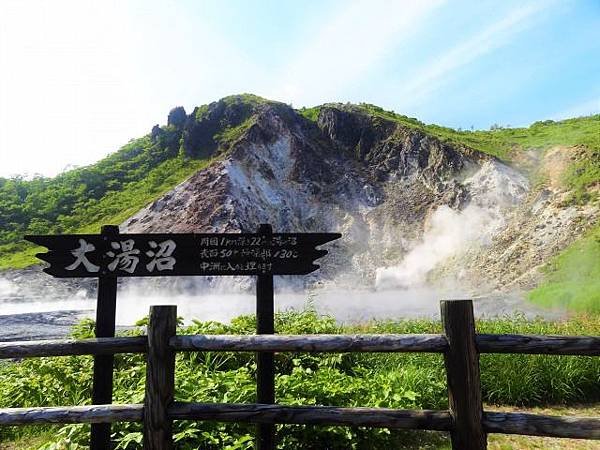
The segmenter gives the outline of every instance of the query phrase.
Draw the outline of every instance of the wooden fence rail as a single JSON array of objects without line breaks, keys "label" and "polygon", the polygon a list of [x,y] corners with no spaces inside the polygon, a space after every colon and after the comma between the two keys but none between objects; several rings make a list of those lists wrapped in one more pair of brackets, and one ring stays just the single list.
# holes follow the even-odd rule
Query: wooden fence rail
[{"label": "wooden fence rail", "polygon": [[[600,356],[600,337],[504,335],[476,334],[471,300],[441,302],[444,334],[416,335],[265,335],[242,336],[220,335],[176,336],[176,306],[153,306],[151,310],[147,336],[66,340],[30,341],[0,343],[0,359],[68,355],[110,355],[118,353],[147,353],[146,396],[143,404],[0,409],[0,425],[18,425],[40,423],[109,423],[123,421],[144,422],[144,449],[173,449],[171,425],[173,420],[208,420],[265,424],[343,425],[443,431],[450,432],[453,449],[486,449],[488,433],[498,433],[588,439],[600,439],[600,418],[567,417],[483,411],[479,375],[479,353],[507,353]],[[421,352],[440,353],[444,355],[449,393],[449,409],[440,411],[375,408],[346,408],[326,406],[286,406],[274,404],[215,404],[174,402],[175,353],[180,351],[308,352]]]},{"label": "wooden fence rail", "polygon": [[[353,352],[411,352],[444,353],[449,347],[445,336],[441,334],[402,335],[392,334],[334,335],[320,334],[319,335],[178,335],[170,339],[169,344],[175,351],[208,351],[227,352],[234,351],[257,352],[330,352],[334,353]],[[147,336],[130,337],[99,338],[76,340],[55,340],[0,342],[0,359],[15,359],[33,357],[131,353],[147,353]],[[511,334],[477,334],[475,337],[478,353],[497,353],[600,356],[600,337],[515,335]]]},{"label": "wooden fence rail", "polygon": [[[450,431],[452,427],[452,417],[449,410],[406,410],[379,408],[345,408],[321,406],[290,406],[251,404],[214,404],[174,402],[168,409],[169,420],[208,420],[228,422],[235,422],[293,424],[313,424],[364,426],[403,429],[417,429],[439,431]],[[484,411],[483,418],[483,428],[488,433],[497,433],[581,439],[600,439],[600,419],[596,418],[551,416],[519,413],[492,412]],[[0,425],[5,426],[12,425],[67,423],[138,422],[143,422],[143,404],[127,404],[123,405],[98,405],[63,407],[17,408],[0,409]]]}]

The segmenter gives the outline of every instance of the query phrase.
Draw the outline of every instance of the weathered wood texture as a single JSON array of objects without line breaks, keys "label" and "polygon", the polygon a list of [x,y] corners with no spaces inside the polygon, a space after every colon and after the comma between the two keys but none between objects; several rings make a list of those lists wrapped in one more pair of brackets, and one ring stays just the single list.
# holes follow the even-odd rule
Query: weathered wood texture
[{"label": "weathered wood texture", "polygon": [[144,440],[143,449],[148,450],[168,450],[173,448],[172,429],[172,422],[167,416],[167,409],[173,401],[174,395],[175,353],[169,345],[169,339],[176,334],[177,318],[177,306],[169,305],[167,306],[151,306],[148,330],[148,349],[144,409]]},{"label": "weathered wood texture", "polygon": [[58,356],[77,355],[95,355],[125,353],[142,353],[146,352],[147,346],[147,339],[143,336],[131,337],[98,338],[79,340],[46,340],[28,341],[0,342],[0,359],[17,358]]},{"label": "weathered wood texture", "polygon": [[320,335],[264,335],[260,336],[248,335],[179,335],[172,338],[170,342],[171,346],[178,351],[253,351],[282,352],[286,351],[297,352],[426,352],[443,353],[448,347],[446,339],[443,335],[388,335],[331,335],[324,334]]},{"label": "weathered wood texture", "polygon": [[591,356],[600,356],[600,337],[582,336],[558,336],[501,334],[497,335],[491,334],[478,334],[476,337],[477,346],[480,353],[510,353],[533,354],[568,355]]},{"label": "weathered wood texture", "polygon": [[475,335],[475,326],[472,303],[469,299],[462,301],[441,301],[441,314],[443,327],[449,347],[444,356],[447,377],[449,404],[454,424],[451,434],[452,450],[482,450],[487,448],[487,438],[483,429],[482,420],[483,411],[481,395],[479,364],[479,357],[476,346]]},{"label": "weathered wood texture", "polygon": [[[49,252],[36,254],[35,256],[51,265],[43,270],[50,275],[60,278],[85,277],[95,278],[109,273],[121,277],[245,275],[296,275],[307,274],[319,268],[314,262],[329,252],[315,248],[340,238],[340,233],[275,233],[267,243],[262,232],[257,233],[163,234],[122,234],[117,237],[115,233],[107,242],[105,230],[114,230],[113,226],[104,226],[102,234],[44,235],[27,235],[25,239],[48,248]],[[113,264],[116,260],[115,255],[123,249],[124,242],[130,250],[137,250],[135,265],[124,263]],[[165,249],[161,254],[162,264],[157,263],[159,248]],[[74,251],[84,253],[87,264],[82,263],[81,254],[75,255]]]},{"label": "weathered wood texture", "polygon": [[[170,345],[178,351],[258,351],[281,352],[287,351],[300,352],[426,352],[443,353],[448,347],[447,341],[444,335],[429,334],[409,335],[288,335],[258,336],[210,335],[176,336],[170,340]],[[0,359],[76,355],[92,355],[126,353],[144,353],[147,348],[147,339],[142,336],[132,337],[98,338],[79,340],[45,340],[0,342]],[[476,338],[477,346],[480,353],[499,353],[600,356],[600,338],[584,336],[550,336],[477,334]]]},{"label": "weathered wood texture", "polygon": [[498,433],[553,437],[583,439],[593,439],[600,440],[600,418],[557,416],[549,416],[519,413],[485,412],[483,421],[485,430],[490,433]]},{"label": "weathered wood texture", "polygon": [[[189,420],[211,420],[229,422],[235,422],[336,425],[363,426],[450,431],[452,427],[452,419],[448,411],[406,410],[371,408],[352,408],[264,405],[254,405],[182,403],[173,403],[168,410],[168,419]],[[516,434],[565,438],[600,439],[600,418],[551,416],[517,413],[508,413],[485,411],[483,417],[484,430],[489,433]],[[0,425],[16,425],[52,423],[141,422],[143,417],[143,404],[126,404],[124,405],[93,405],[66,407],[20,408],[0,409]]]},{"label": "weathered wood texture", "polygon": [[[433,334],[405,335],[324,335],[289,335],[257,336],[211,335],[176,336],[170,340],[170,345],[178,351],[259,351],[282,352],[286,351],[301,352],[428,352],[443,353],[448,346],[445,336]],[[144,353],[147,348],[147,338],[142,336],[132,337],[101,338],[78,340],[77,339],[0,342],[0,359],[35,357],[129,353]],[[480,353],[505,353],[600,356],[600,337],[507,335],[477,334],[476,338],[477,346]]]},{"label": "weathered wood texture", "polygon": [[17,425],[49,423],[85,423],[128,422],[140,422],[142,418],[143,405],[139,404],[126,404],[122,405],[93,405],[62,407],[15,408],[0,409],[0,425]]},{"label": "weathered wood texture", "polygon": [[[258,275],[256,289],[256,335],[271,335],[275,334],[274,323],[274,288],[272,275]],[[258,352],[255,356],[257,365],[256,378],[256,403],[269,404],[275,403],[275,381],[274,354],[270,352]],[[257,424],[256,445],[257,450],[274,450],[276,445],[275,426],[271,424]],[[272,227],[268,224],[261,224],[257,230],[259,235],[264,237],[268,247],[272,238]]]},{"label": "weathered wood texture", "polygon": [[246,422],[272,424],[310,424],[360,426],[448,431],[452,425],[451,417],[448,411],[387,409],[383,408],[346,408],[323,406],[290,406],[255,404],[224,404],[182,403],[176,402],[169,410],[169,416],[174,419],[211,420],[229,422]]},{"label": "weathered wood texture", "polygon": [[[98,285],[95,334],[97,338],[115,337],[116,300],[117,290],[117,277],[113,275],[103,275],[98,278]],[[112,399],[114,354],[100,354],[94,356],[92,395],[92,404],[110,404]],[[111,423],[94,423],[91,427],[90,450],[103,450],[110,449]],[[108,241],[117,238],[119,234],[119,226],[111,225],[104,225],[101,230],[102,239],[108,246]]]}]

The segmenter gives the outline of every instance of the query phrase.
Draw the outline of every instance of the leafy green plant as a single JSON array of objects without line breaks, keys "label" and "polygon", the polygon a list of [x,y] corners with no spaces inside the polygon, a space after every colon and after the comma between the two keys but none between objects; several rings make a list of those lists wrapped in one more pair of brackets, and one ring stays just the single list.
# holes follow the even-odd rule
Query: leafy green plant
[{"label": "leafy green plant", "polygon": [[[442,355],[389,353],[381,354],[356,353],[336,354],[280,353],[276,355],[276,395],[279,403],[294,405],[320,405],[447,409],[445,374]],[[600,362],[598,358],[519,355],[481,355],[481,368],[483,395],[486,402],[509,405],[528,405],[544,403],[568,403],[600,400]],[[89,404],[91,377],[91,357],[69,357],[25,359],[0,365],[0,407]],[[220,352],[181,352],[176,357],[176,401],[249,403],[255,401],[255,363],[253,354]],[[437,448],[445,444],[444,434],[365,428],[294,426],[278,426],[281,448],[318,448],[325,441],[331,449]],[[438,333],[441,328],[439,322],[427,320],[376,321],[358,325],[340,325],[329,316],[320,316],[310,307],[302,311],[287,311],[276,315],[276,329],[282,333]],[[202,421],[175,421],[174,437],[180,449],[252,449],[254,431],[253,425]],[[600,335],[600,317],[576,317],[563,322],[529,321],[520,315],[477,322],[478,332],[499,333]],[[89,425],[67,425],[60,427],[14,427],[2,429],[0,444],[22,436],[47,436],[47,440],[36,448],[46,449],[85,449],[89,435]],[[117,355],[115,359],[115,403],[142,403],[144,394],[145,364],[143,355]],[[255,328],[255,316],[240,316],[228,324],[196,321],[177,330],[181,334],[252,334]],[[116,423],[112,428],[119,450],[140,448],[141,425],[137,423]],[[74,335],[81,338],[90,336],[93,324],[89,319],[74,327]],[[137,328],[124,334],[141,334],[144,328]]]}]

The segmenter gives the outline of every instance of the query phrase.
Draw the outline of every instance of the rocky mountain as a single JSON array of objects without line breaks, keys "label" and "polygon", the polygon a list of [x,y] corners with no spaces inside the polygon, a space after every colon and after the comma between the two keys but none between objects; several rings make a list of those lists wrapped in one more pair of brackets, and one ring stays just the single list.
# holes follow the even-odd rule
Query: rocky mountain
[{"label": "rocky mountain", "polygon": [[[566,173],[586,151],[580,146],[551,146],[513,150],[508,158],[470,141],[480,135],[453,132],[464,139],[447,138],[446,131],[369,105],[329,104],[308,110],[296,110],[287,105],[246,95],[229,97],[194,110],[189,116],[181,106],[170,111],[167,127],[154,127],[149,137],[154,153],[162,141],[169,156],[178,151],[182,161],[206,160],[205,166],[120,223],[121,232],[253,232],[260,223],[271,223],[278,232],[339,231],[344,237],[329,247],[331,253],[320,261],[323,269],[302,281],[311,284],[332,284],[349,289],[409,289],[436,286],[461,295],[489,295],[493,292],[523,292],[536,286],[544,278],[540,268],[599,222],[598,201],[572,202],[573,187],[563,181]],[[191,280],[161,280],[176,290],[193,289]],[[34,270],[4,272],[8,281],[33,275]],[[237,280],[237,288],[248,287],[248,280]],[[74,283],[73,291],[84,285]]]},{"label": "rocky mountain", "polygon": [[[566,192],[557,183],[532,190],[527,175],[490,155],[463,145],[450,144],[420,130],[368,114],[355,106],[334,104],[321,107],[313,121],[309,120],[287,105],[269,102],[252,105],[242,102],[214,102],[201,113],[194,111],[183,125],[182,147],[189,156],[217,157],[213,163],[143,209],[122,224],[123,232],[186,232],[253,231],[259,223],[271,223],[277,231],[340,231],[344,235],[329,258],[323,261],[322,277],[368,286],[383,285],[405,286],[434,281],[432,277],[460,280],[473,288],[500,288],[518,283],[530,288],[540,279],[536,267],[563,248],[598,218],[598,207],[560,206]],[[223,147],[211,139],[223,126],[238,127],[238,134]],[[561,149],[555,149],[543,163],[548,165]],[[416,260],[408,267],[401,266],[408,256]],[[438,243],[427,249],[428,239]]]},{"label": "rocky mountain", "polygon": [[[277,231],[312,231],[333,230],[343,232],[343,240],[324,267],[327,273],[359,275],[366,283],[385,259],[374,255],[395,254],[400,255],[407,250],[406,245],[422,234],[428,215],[443,204],[458,209],[469,201],[470,189],[460,181],[476,171],[484,164],[499,165],[493,158],[467,148],[455,148],[429,136],[340,107],[332,106],[321,109],[316,122],[309,121],[286,105],[267,103],[256,106],[243,132],[215,162],[124,222],[122,231],[139,232],[173,231],[178,232],[254,231],[258,223],[271,223]],[[210,143],[199,139],[206,127],[205,121],[188,120],[184,129],[183,145],[189,155],[203,152]],[[226,108],[217,103],[210,106],[207,114],[210,123],[240,123],[244,114],[235,103]]]}]

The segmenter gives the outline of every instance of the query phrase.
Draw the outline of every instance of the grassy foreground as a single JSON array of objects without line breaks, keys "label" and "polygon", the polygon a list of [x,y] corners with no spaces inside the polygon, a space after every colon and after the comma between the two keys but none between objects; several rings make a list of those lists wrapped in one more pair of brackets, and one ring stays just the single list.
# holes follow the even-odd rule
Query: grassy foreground
[{"label": "grassy foreground", "polygon": [[[442,355],[412,354],[327,354],[319,355],[286,353],[276,355],[277,374],[276,392],[278,403],[296,405],[322,405],[444,409],[448,406]],[[600,358],[515,355],[481,355],[481,368],[484,400],[487,404],[523,407],[532,405],[565,404],[600,401]],[[0,365],[0,407],[89,404],[92,362],[90,357],[38,358]],[[182,401],[221,402],[253,402],[255,365],[252,353],[178,353],[176,367],[176,399]],[[323,442],[331,449],[447,448],[447,438],[444,434],[360,428],[285,426],[279,428],[281,448],[300,449],[323,448]],[[332,318],[319,316],[311,308],[301,312],[291,311],[276,315],[276,329],[281,333],[433,333],[441,331],[439,322],[424,320],[374,322],[359,326],[340,326]],[[252,449],[253,427],[247,425],[189,421],[178,421],[174,424],[178,449]],[[0,447],[18,448],[65,449],[85,448],[90,427],[82,425],[68,425],[60,427],[15,427],[0,429]],[[564,322],[527,321],[522,317],[517,316],[504,319],[478,322],[478,331],[492,333],[524,333],[590,335],[600,335],[600,317],[577,317]],[[115,403],[137,403],[143,400],[145,366],[143,355],[121,355],[116,358],[115,387]],[[196,322],[180,329],[178,333],[252,333],[255,326],[254,316],[241,316],[228,325],[214,322]],[[141,440],[140,425],[121,423],[113,427],[119,449],[139,449]],[[85,320],[73,331],[76,337],[90,337],[94,323]],[[142,327],[129,333],[142,334]],[[26,447],[18,447],[17,442],[27,442]]]}]

